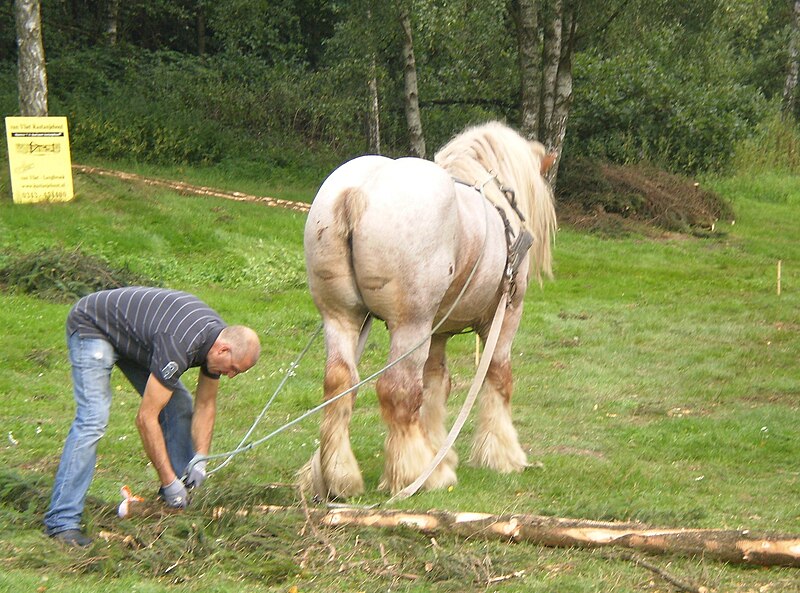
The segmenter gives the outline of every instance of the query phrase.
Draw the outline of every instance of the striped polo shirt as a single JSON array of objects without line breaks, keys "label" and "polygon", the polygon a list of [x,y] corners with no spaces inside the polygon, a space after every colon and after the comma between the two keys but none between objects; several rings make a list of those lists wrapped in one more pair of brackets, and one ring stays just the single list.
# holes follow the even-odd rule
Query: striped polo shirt
[{"label": "striped polo shirt", "polygon": [[180,376],[190,367],[200,367],[205,374],[213,378],[220,376],[209,373],[206,367],[206,356],[222,330],[226,325],[217,313],[195,296],[182,291],[144,287],[126,287],[97,292],[81,298],[71,310],[67,319],[67,336],[77,332],[81,337],[104,339],[112,345],[120,358],[132,361],[149,370],[165,386],[173,390],[177,387]]}]

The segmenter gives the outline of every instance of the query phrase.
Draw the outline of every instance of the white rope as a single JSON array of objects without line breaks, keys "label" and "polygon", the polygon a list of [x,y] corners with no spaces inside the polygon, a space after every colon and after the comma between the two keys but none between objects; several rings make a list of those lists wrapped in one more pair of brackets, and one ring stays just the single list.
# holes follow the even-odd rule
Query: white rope
[{"label": "white rope", "polygon": [[[298,365],[320,333],[323,327],[321,322],[314,332],[304,348],[295,360],[291,363],[282,380],[250,428],[237,446],[237,449],[242,447],[260,422],[289,378],[294,375],[294,372]],[[227,465],[233,457],[232,454],[216,467],[208,471],[208,475],[215,473]]]}]

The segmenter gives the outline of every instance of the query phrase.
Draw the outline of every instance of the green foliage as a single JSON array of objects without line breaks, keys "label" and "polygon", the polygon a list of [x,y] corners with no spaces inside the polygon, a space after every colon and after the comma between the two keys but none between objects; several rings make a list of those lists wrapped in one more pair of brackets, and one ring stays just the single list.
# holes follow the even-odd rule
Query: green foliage
[{"label": "green foliage", "polygon": [[[108,47],[106,3],[45,1],[43,8],[51,113],[69,116],[76,160],[109,159],[166,166],[218,164],[222,162],[259,163],[266,168],[295,171],[328,170],[341,161],[367,151],[369,100],[367,82],[374,75],[378,84],[383,152],[389,155],[407,154],[400,30],[396,4],[362,0],[345,3],[326,0],[146,2],[142,0],[119,3],[118,44]],[[578,44],[574,58],[575,93],[567,129],[566,155],[598,157],[619,163],[648,161],[678,172],[720,171],[726,167],[737,143],[748,138],[767,110],[765,100],[780,94],[786,61],[788,6],[783,0],[756,0],[655,2],[618,0],[579,3]],[[430,154],[467,125],[493,118],[518,123],[519,76],[513,2],[490,0],[480,3],[412,0],[411,7],[424,132]],[[6,115],[17,112],[14,55],[0,55],[0,107]],[[13,18],[0,19],[0,46],[13,36]]]},{"label": "green foliage", "polygon": [[263,162],[263,166],[306,168],[307,162],[328,162],[331,153],[322,146],[313,151],[308,146],[316,140],[335,145],[336,130],[330,130],[322,113],[326,105],[319,106],[312,98],[319,96],[312,76],[295,77],[292,71],[279,67],[269,68],[255,57],[227,54],[207,59],[169,52],[141,53],[135,58],[105,50],[88,50],[71,54],[51,61],[51,113],[63,113],[70,118],[72,146],[77,158],[95,157],[161,164],[206,164],[237,158]]},{"label": "green foliage", "polygon": [[776,108],[756,129],[753,134],[743,139],[736,144],[730,170],[737,173],[761,174],[770,172],[795,174],[800,173],[800,128],[795,120],[786,120]]},{"label": "green foliage", "polygon": [[625,163],[648,161],[670,170],[691,173],[710,170],[718,170],[727,164],[736,142],[747,136],[750,129],[764,115],[766,104],[755,89],[730,82],[724,85],[719,80],[709,81],[702,70],[691,68],[689,64],[675,68],[674,52],[665,47],[654,56],[634,50],[621,52],[612,57],[604,58],[588,53],[577,56],[575,68],[576,86],[574,106],[570,116],[570,132],[567,143],[569,153]]},{"label": "green foliage", "polygon": [[226,0],[221,2],[215,2],[209,6],[208,24],[215,32],[216,42],[225,52],[253,56],[272,63],[303,63],[303,53],[299,17],[293,10],[292,3],[285,0],[277,2],[273,0]]},{"label": "green foliage", "polygon": [[420,101],[423,108],[423,124],[430,155],[467,126],[493,119],[501,119],[513,122],[518,119],[519,75],[517,65],[516,35],[510,34],[514,27],[507,0],[486,0],[480,3],[460,2],[445,3],[428,0],[415,0],[413,4],[415,53],[420,81]]},{"label": "green foliage", "polygon": [[62,113],[69,116],[73,149],[78,157],[89,154],[107,158],[127,158],[144,162],[167,163],[192,163],[215,162],[220,160],[226,137],[221,127],[213,121],[204,121],[190,103],[186,105],[180,89],[192,87],[188,83],[192,74],[198,74],[198,68],[190,68],[192,60],[176,54],[143,55],[136,61],[118,53],[95,50],[72,53],[51,62],[49,71],[52,84],[50,113]]}]

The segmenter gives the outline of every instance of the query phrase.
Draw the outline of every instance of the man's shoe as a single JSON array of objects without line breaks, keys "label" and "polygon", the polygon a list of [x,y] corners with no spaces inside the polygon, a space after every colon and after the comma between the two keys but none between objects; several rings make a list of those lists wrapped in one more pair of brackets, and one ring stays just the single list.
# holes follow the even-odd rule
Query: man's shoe
[{"label": "man's shoe", "polygon": [[69,546],[76,547],[87,547],[92,543],[92,539],[82,534],[80,530],[76,529],[69,529],[52,535],[51,537]]}]

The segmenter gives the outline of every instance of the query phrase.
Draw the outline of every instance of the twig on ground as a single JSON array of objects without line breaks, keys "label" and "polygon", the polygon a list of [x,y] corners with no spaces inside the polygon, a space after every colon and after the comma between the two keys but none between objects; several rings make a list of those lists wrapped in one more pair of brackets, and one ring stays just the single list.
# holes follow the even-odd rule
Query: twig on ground
[{"label": "twig on ground", "polygon": [[647,569],[656,574],[666,581],[679,589],[688,593],[709,593],[709,589],[704,586],[697,586],[684,580],[680,579],[658,566],[650,562],[639,555],[632,553],[623,552],[615,556],[632,562],[637,565]]},{"label": "twig on ground", "polygon": [[309,526],[315,538],[329,549],[328,562],[334,561],[336,557],[336,549],[327,537],[320,532],[316,526],[316,522],[312,519],[303,490],[298,488],[301,504],[305,518],[305,523],[303,529],[300,531],[302,536],[305,532],[306,526]]},{"label": "twig on ground", "polygon": [[493,584],[509,580],[515,578],[523,577],[525,574],[525,569],[519,570],[509,574],[492,577],[487,580],[487,584]]}]

